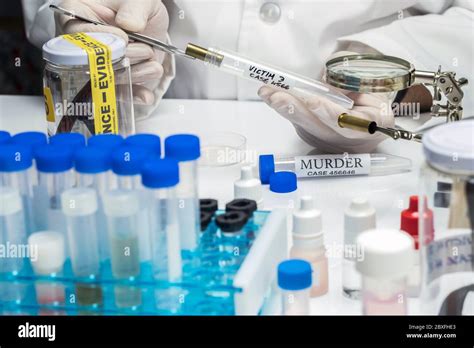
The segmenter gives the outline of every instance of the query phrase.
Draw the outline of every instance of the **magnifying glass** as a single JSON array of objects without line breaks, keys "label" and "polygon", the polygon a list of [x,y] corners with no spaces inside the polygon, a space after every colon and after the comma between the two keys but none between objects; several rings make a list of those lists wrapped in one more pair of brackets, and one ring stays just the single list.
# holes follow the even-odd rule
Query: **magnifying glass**
[{"label": "magnifying glass", "polygon": [[[462,119],[462,101],[464,94],[461,88],[469,82],[464,78],[456,79],[456,73],[442,71],[440,66],[437,71],[426,71],[418,70],[409,62],[403,59],[392,56],[368,54],[353,54],[330,59],[326,64],[326,81],[331,85],[345,90],[363,93],[383,93],[399,91],[418,84],[433,87],[433,99],[434,103],[431,110],[431,115],[437,117],[442,116],[447,117],[447,121],[456,121]],[[445,97],[446,104],[439,103]],[[356,116],[353,120],[358,121]]]}]

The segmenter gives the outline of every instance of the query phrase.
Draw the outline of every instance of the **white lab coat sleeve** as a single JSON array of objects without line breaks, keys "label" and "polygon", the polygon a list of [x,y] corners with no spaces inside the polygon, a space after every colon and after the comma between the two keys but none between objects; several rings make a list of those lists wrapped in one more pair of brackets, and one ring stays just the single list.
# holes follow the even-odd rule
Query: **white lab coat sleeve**
[{"label": "white lab coat sleeve", "polygon": [[28,40],[40,49],[44,43],[55,36],[55,28],[54,15],[53,11],[49,9],[49,5],[58,3],[60,1],[30,0],[22,0],[25,30]]},{"label": "white lab coat sleeve", "polygon": [[[383,54],[395,56],[405,59],[414,64],[416,69],[423,70],[436,71],[440,64],[445,71],[455,71],[458,78],[465,77],[470,81],[474,81],[474,67],[472,63],[474,59],[474,10],[472,1],[459,0],[451,7],[438,14],[428,14],[409,17],[396,20],[388,25],[340,38],[338,42],[338,50],[343,50],[355,45],[362,47],[366,46]],[[474,115],[474,98],[470,98],[474,93],[473,83],[463,87],[464,95],[463,104],[465,117]]]}]

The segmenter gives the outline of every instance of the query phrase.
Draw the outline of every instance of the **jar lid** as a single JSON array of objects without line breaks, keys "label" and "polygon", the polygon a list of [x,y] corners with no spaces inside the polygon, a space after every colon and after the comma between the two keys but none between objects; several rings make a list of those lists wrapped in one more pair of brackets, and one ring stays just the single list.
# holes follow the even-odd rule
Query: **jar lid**
[{"label": "jar lid", "polygon": [[[54,64],[70,66],[81,65],[89,65],[88,56],[85,50],[78,46],[77,46],[60,36],[50,40],[43,45],[43,59]],[[126,44],[124,40],[118,36],[110,33],[104,33],[97,32],[93,33],[85,33],[88,35],[110,47],[112,55],[112,60],[114,61],[123,57],[126,51]]]},{"label": "jar lid", "polygon": [[361,260],[357,260],[356,268],[361,274],[372,278],[395,279],[395,278],[407,276],[412,268],[414,260],[414,241],[412,237],[405,232],[394,229],[373,229],[364,232],[357,237],[356,243],[363,253]]},{"label": "jar lid", "polygon": [[462,175],[470,175],[474,174],[474,153],[472,149],[474,148],[474,120],[465,120],[463,121],[455,122],[436,127],[426,133],[423,137],[423,147],[426,160],[430,165],[439,170],[445,172]]}]

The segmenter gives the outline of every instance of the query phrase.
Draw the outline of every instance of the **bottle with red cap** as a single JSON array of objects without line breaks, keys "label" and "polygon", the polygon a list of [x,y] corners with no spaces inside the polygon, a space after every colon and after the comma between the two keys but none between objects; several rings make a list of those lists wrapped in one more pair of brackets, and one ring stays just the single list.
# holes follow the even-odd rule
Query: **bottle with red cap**
[{"label": "bottle with red cap", "polygon": [[[401,224],[400,229],[412,236],[415,242],[415,253],[413,269],[408,278],[408,295],[411,297],[418,297],[420,292],[421,280],[421,271],[420,260],[421,256],[419,252],[420,243],[419,238],[419,199],[417,195],[412,195],[409,200],[409,207],[401,212]],[[427,207],[427,202],[425,198],[424,203],[424,221],[425,231],[428,231],[424,238],[425,240],[423,244],[426,245],[430,243],[434,238],[433,215],[433,211]]]}]

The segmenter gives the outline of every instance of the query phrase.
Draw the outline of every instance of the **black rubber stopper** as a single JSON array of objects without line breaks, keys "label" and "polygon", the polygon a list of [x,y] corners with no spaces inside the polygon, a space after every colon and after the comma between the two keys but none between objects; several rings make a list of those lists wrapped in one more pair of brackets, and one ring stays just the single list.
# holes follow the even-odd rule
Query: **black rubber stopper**
[{"label": "black rubber stopper", "polygon": [[209,225],[212,220],[213,214],[209,213],[210,212],[201,211],[200,214],[200,221],[201,231],[203,232],[207,229]]},{"label": "black rubber stopper", "polygon": [[218,201],[214,199],[200,199],[200,210],[204,212],[207,212],[213,214],[217,211],[218,207]]},{"label": "black rubber stopper", "polygon": [[241,211],[230,211],[232,212],[227,212],[216,217],[216,225],[224,232],[238,232],[244,227],[248,220],[248,216],[245,212]]},{"label": "black rubber stopper", "polygon": [[257,209],[257,205],[256,201],[247,199],[236,199],[226,204],[226,212],[238,211],[242,211],[246,213],[249,217],[253,215],[253,214]]}]

